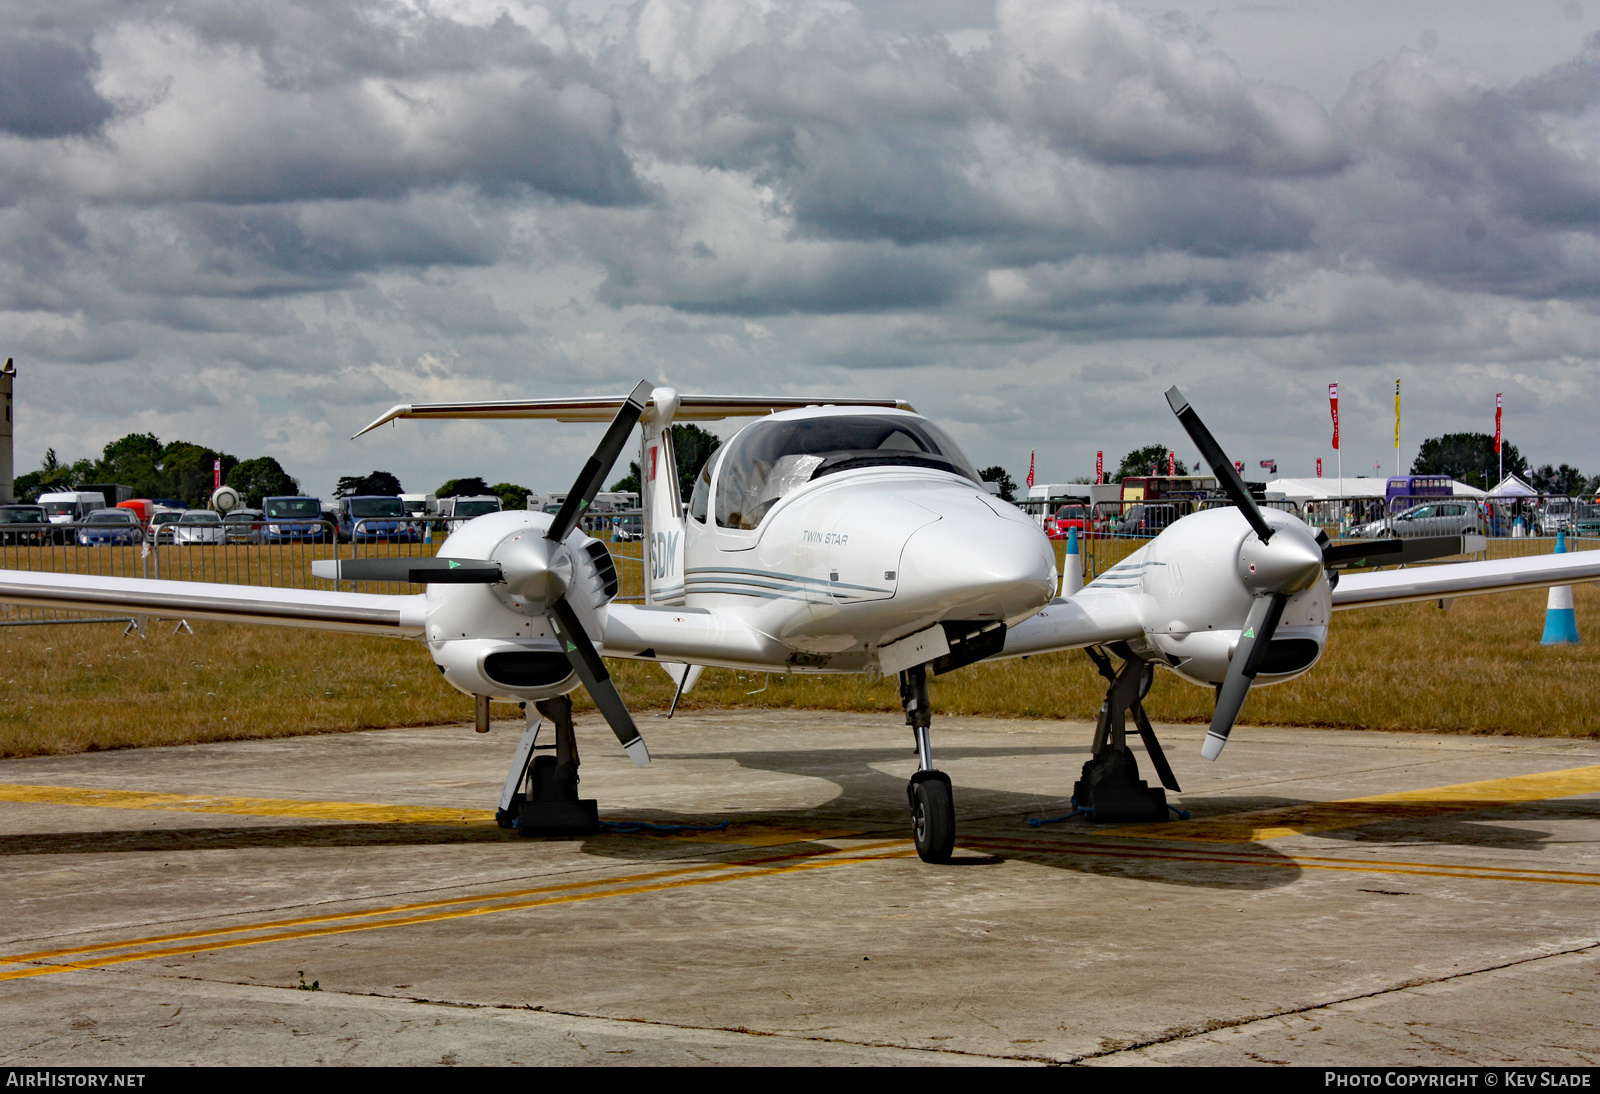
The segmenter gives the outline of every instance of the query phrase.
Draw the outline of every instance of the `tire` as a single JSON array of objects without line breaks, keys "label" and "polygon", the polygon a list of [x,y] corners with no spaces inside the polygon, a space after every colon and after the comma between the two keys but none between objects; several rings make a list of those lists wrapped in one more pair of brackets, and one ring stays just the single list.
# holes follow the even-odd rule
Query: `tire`
[{"label": "tire", "polygon": [[912,789],[912,814],[914,839],[919,858],[928,863],[948,863],[953,852],[955,833],[953,797],[949,782],[945,778],[933,777],[923,779],[915,783]]}]

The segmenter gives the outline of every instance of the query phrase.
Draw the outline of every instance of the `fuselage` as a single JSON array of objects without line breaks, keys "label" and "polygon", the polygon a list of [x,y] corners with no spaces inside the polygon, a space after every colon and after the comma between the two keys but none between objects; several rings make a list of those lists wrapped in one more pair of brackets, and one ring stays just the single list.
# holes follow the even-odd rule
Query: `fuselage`
[{"label": "fuselage", "polygon": [[[877,647],[940,622],[1015,623],[1036,613],[1054,594],[1057,582],[1054,549],[1036,524],[1016,508],[986,493],[965,457],[925,419],[905,411],[862,412],[824,407],[781,413],[751,425],[728,442],[702,474],[684,526],[682,604],[737,615],[784,647],[784,668],[805,671],[866,671],[875,667]],[[905,439],[911,438],[945,458],[943,467]],[[763,430],[789,438],[788,446],[764,439]],[[876,440],[872,448],[829,449],[828,444],[864,446]],[[822,441],[801,430],[826,431]]]}]

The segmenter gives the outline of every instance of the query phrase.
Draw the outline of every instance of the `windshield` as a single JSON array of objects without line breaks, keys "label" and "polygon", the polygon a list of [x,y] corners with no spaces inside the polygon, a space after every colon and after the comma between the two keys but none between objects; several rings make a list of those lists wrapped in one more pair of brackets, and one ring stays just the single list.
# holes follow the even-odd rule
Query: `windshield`
[{"label": "windshield", "polygon": [[811,480],[837,471],[872,466],[912,466],[952,472],[978,484],[979,475],[951,439],[925,419],[907,415],[833,415],[754,423],[742,431],[726,446],[726,455],[720,458],[716,494],[716,522],[721,527],[754,529],[775,502]]},{"label": "windshield", "polygon": [[398,498],[387,497],[369,498],[352,499],[349,503],[351,515],[356,518],[365,518],[379,517],[390,518],[406,516],[405,508]]},{"label": "windshield", "polygon": [[50,516],[69,516],[76,513],[76,503],[69,501],[53,501],[45,503],[44,507]]},{"label": "windshield", "polygon": [[501,507],[498,501],[490,500],[478,500],[474,501],[458,501],[455,505],[453,512],[455,517],[469,518],[500,511]]},{"label": "windshield", "polygon": [[1067,505],[1062,507],[1055,513],[1055,519],[1059,520],[1080,519],[1085,519],[1087,515],[1086,507],[1079,505]]},{"label": "windshield", "polygon": [[45,519],[44,510],[40,508],[0,508],[0,523],[43,523]]},{"label": "windshield", "polygon": [[216,513],[208,511],[192,511],[181,514],[178,523],[186,525],[197,524],[221,524],[221,519]]},{"label": "windshield", "polygon": [[94,524],[125,524],[134,523],[135,518],[131,512],[127,510],[112,509],[93,512],[87,518],[87,523]]},{"label": "windshield", "polygon": [[261,519],[261,514],[253,511],[246,510],[229,513],[224,519],[224,522],[240,523],[257,521]]},{"label": "windshield", "polygon": [[322,518],[320,504],[316,498],[274,498],[264,501],[265,515],[270,518],[295,518],[316,520]]},{"label": "windshield", "polygon": [[162,511],[154,514],[151,519],[151,524],[156,525],[173,522],[178,520],[184,516],[183,512],[169,511]]}]

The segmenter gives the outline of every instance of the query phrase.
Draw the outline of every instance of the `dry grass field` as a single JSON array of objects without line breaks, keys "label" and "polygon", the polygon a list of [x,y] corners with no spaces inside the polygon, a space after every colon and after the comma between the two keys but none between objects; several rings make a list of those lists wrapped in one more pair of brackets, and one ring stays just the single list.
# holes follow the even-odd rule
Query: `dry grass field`
[{"label": "dry grass field", "polygon": [[[143,641],[114,624],[0,628],[0,756],[17,756],[471,720],[470,700],[446,687],[425,652],[413,642],[227,624],[195,624],[191,636],[154,623]],[[1579,629],[1590,641],[1577,647],[1542,647],[1544,591],[1459,599],[1447,613],[1427,604],[1337,614],[1323,663],[1300,680],[1252,692],[1240,721],[1247,723],[1497,734],[1594,737],[1600,732],[1600,589],[1585,585],[1575,588]],[[935,709],[947,714],[1092,719],[1104,690],[1084,654],[1074,652],[972,666],[931,681]],[[778,707],[883,711],[887,730],[900,712],[894,684],[860,677],[791,677],[710,670],[679,709]],[[1160,673],[1146,706],[1157,721],[1206,721],[1212,706],[1211,692]],[[662,710],[671,700],[671,682],[652,665],[612,661],[621,689],[635,711]]]}]

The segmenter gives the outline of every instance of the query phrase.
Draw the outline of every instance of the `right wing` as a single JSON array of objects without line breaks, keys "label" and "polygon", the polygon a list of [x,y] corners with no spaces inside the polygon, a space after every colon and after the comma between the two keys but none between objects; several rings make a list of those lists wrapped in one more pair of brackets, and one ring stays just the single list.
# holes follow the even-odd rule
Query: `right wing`
[{"label": "right wing", "polygon": [[1338,610],[1431,600],[1587,582],[1600,581],[1600,549],[1476,562],[1452,563],[1365,573],[1342,574],[1332,593],[1332,607]]},{"label": "right wing", "polygon": [[423,594],[384,595],[347,592],[22,571],[0,570],[0,602],[61,609],[103,611],[168,618],[203,619],[415,638],[422,637],[426,599]]},{"label": "right wing", "polygon": [[1131,593],[1096,588],[1091,585],[1066,598],[1056,598],[1037,614],[1007,630],[1003,650],[995,658],[1015,657],[1129,640],[1143,635],[1134,597]]}]

